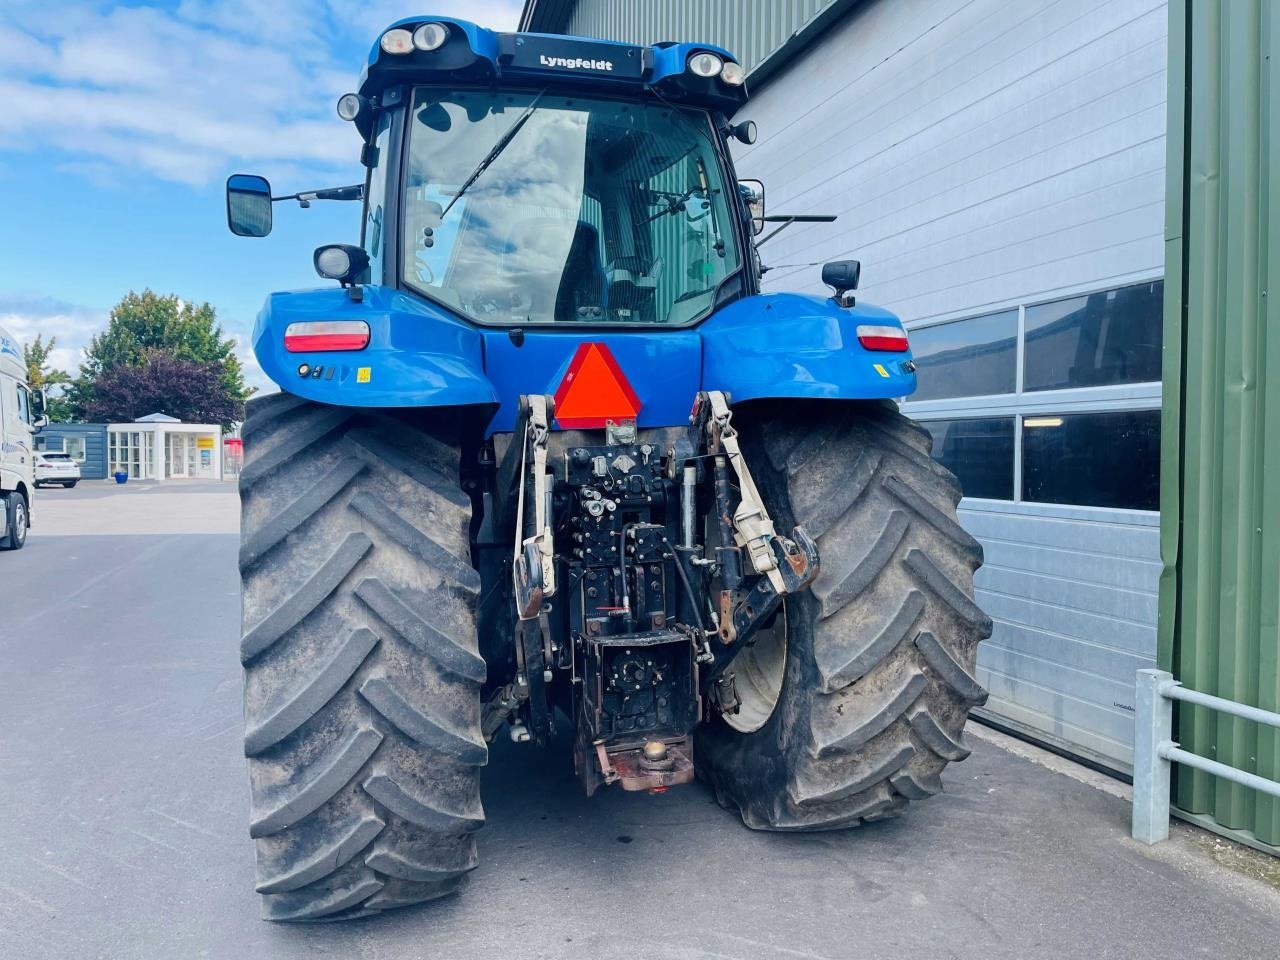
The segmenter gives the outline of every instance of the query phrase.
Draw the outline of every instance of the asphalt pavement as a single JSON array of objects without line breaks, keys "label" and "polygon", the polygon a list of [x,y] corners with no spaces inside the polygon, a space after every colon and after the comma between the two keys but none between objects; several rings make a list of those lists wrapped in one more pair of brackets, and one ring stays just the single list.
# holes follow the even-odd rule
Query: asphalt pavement
[{"label": "asphalt pavement", "polygon": [[42,491],[26,550],[0,556],[0,958],[486,958],[732,958],[769,960],[898,957],[945,958],[1280,957],[1280,872],[1274,861],[1181,824],[1167,843],[1149,849],[1129,840],[1124,787],[1048,755],[970,726],[971,758],[944,774],[946,793],[912,808],[904,818],[848,832],[802,836],[750,833],[699,784],[654,797],[607,790],[587,801],[571,773],[567,739],[548,752],[499,742],[486,771],[480,865],[459,897],[350,924],[283,926],[258,919],[241,731],[234,485],[179,482],[114,488],[88,481],[72,491]]}]

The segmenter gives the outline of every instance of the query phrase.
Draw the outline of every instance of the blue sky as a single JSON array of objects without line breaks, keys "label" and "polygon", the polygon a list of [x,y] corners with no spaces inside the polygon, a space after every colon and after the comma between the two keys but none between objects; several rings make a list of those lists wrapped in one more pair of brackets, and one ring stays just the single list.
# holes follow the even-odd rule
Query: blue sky
[{"label": "blue sky", "polygon": [[0,323],[25,341],[40,333],[58,336],[55,365],[75,372],[88,337],[104,327],[108,310],[126,291],[145,287],[214,305],[227,332],[235,337],[251,384],[266,386],[248,347],[253,320],[269,290],[318,286],[310,255],[321,242],[353,241],[359,220],[355,204],[277,205],[274,233],[262,240],[235,238],[226,230],[223,183],[230,172],[263,173],[278,193],[361,181],[357,136],[333,111],[337,97],[355,87],[360,68],[381,28],[401,17],[426,13],[461,16],[498,29],[514,29],[521,0],[174,0],[168,3],[4,0],[0,7]]}]

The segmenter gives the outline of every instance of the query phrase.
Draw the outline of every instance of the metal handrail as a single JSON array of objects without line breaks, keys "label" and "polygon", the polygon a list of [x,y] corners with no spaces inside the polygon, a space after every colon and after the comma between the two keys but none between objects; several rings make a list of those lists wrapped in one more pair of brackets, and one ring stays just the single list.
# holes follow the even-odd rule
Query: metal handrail
[{"label": "metal handrail", "polygon": [[1171,764],[1176,762],[1280,798],[1280,783],[1182,749],[1172,738],[1172,700],[1181,700],[1244,719],[1280,728],[1280,714],[1185,688],[1166,671],[1143,669],[1137,673],[1136,699],[1133,814],[1131,832],[1135,839],[1152,844],[1168,838]]}]

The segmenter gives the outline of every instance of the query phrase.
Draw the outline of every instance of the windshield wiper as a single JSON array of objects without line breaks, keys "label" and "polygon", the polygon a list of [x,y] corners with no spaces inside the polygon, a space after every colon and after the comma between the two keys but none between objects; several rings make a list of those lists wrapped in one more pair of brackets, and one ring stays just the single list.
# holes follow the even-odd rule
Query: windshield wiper
[{"label": "windshield wiper", "polygon": [[465,180],[441,213],[441,221],[452,207],[505,149],[536,110],[538,102],[542,95],[541,91],[525,110],[494,145]]}]

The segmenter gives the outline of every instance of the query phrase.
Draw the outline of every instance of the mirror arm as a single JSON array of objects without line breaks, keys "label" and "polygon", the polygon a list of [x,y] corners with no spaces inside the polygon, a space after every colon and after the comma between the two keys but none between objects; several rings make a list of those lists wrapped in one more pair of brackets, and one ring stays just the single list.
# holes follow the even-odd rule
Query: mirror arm
[{"label": "mirror arm", "polygon": [[759,247],[794,223],[826,223],[833,222],[838,218],[834,215],[798,214],[800,215],[775,215],[765,216],[759,219],[765,222],[782,224],[756,242],[756,246]]},{"label": "mirror arm", "polygon": [[343,201],[362,200],[364,196],[364,184],[356,184],[347,186],[298,192],[294,194],[271,197],[272,202],[291,200],[297,200],[301,206],[306,207],[314,200],[328,200]]}]

